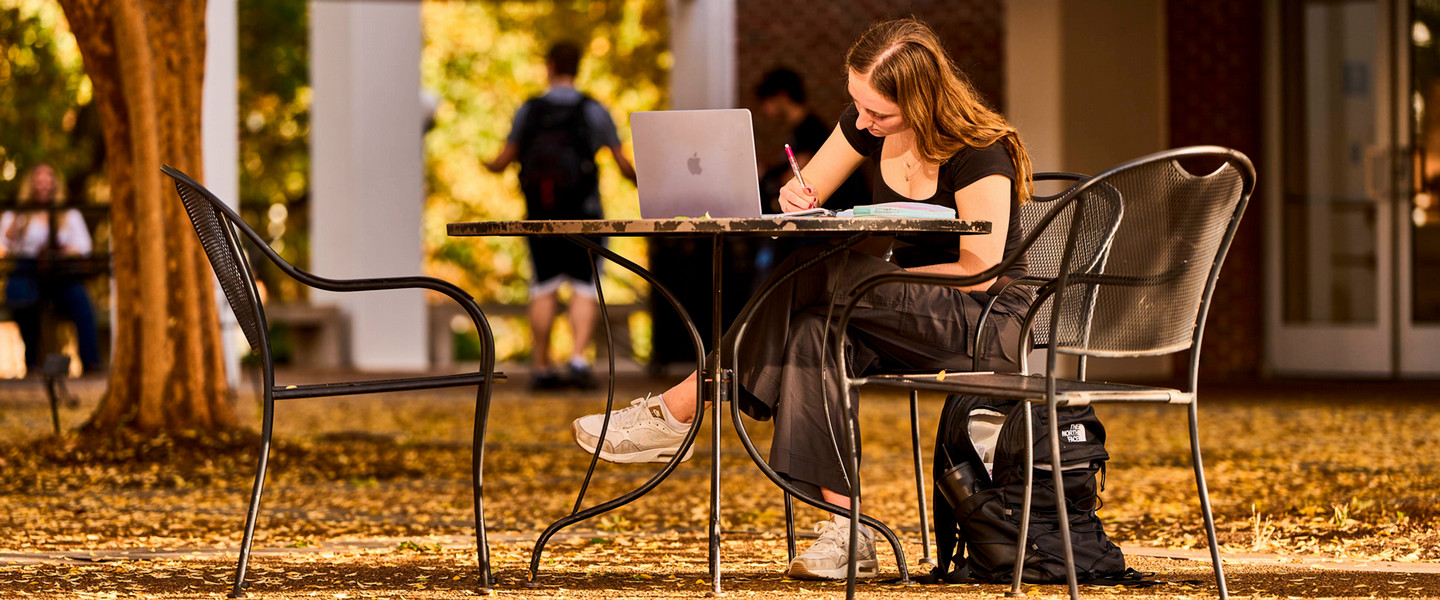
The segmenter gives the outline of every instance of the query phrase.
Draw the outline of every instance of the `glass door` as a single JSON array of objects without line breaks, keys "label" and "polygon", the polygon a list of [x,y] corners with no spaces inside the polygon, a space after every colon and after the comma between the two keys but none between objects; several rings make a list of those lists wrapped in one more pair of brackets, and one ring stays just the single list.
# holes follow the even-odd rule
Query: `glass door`
[{"label": "glass door", "polygon": [[1271,84],[1266,119],[1271,125],[1266,213],[1267,272],[1266,333],[1268,370],[1277,374],[1387,376],[1393,373],[1392,217],[1395,192],[1391,174],[1396,165],[1393,24],[1396,18],[1385,0],[1280,0],[1272,4],[1269,25]]},{"label": "glass door", "polygon": [[1412,146],[1409,183],[1401,199],[1401,209],[1396,216],[1399,296],[1398,309],[1398,365],[1401,376],[1440,376],[1440,0],[1415,0],[1404,20],[1406,25],[1402,69],[1411,75],[1406,81],[1409,117],[1403,124],[1402,135]]},{"label": "glass door", "polygon": [[1270,166],[1266,208],[1267,280],[1266,351],[1268,371],[1282,375],[1410,377],[1440,376],[1440,0],[1273,0],[1268,28],[1270,77],[1267,110]]}]

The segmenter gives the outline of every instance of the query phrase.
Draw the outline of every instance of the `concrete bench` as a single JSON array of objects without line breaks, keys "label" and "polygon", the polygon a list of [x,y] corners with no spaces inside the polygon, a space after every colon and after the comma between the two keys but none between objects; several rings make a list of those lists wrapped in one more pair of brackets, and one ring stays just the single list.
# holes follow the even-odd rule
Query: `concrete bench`
[{"label": "concrete bench", "polygon": [[[271,329],[281,325],[287,330],[292,350],[289,363],[294,367],[329,369],[343,368],[352,366],[348,316],[336,305],[280,304],[265,307],[266,317]],[[469,320],[461,307],[453,303],[428,304],[428,357],[432,368],[443,369],[455,366],[455,348],[452,325],[458,317],[469,325]],[[647,309],[644,303],[609,305],[607,309],[618,357],[630,357],[633,351],[629,319],[636,311]],[[492,321],[502,318],[526,318],[527,305],[494,303],[480,306],[486,317]],[[599,357],[604,358],[606,350],[602,331],[597,329],[595,336]]]},{"label": "concrete bench", "polygon": [[[457,317],[464,319],[465,324],[469,326],[469,320],[460,307],[452,303],[429,305],[429,357],[432,367],[441,368],[453,366],[455,353],[452,324]],[[631,315],[638,311],[647,310],[646,304],[640,303],[607,305],[607,311],[618,357],[631,357],[634,353],[629,322]],[[481,310],[492,323],[501,318],[526,318],[527,306],[523,304],[505,304],[493,303],[480,305]],[[602,329],[598,325],[594,335],[598,358],[604,359],[607,350]]]},{"label": "concrete bench", "polygon": [[296,367],[330,369],[352,366],[348,317],[337,305],[277,304],[265,306],[265,318],[273,331],[278,325],[286,328],[291,344],[290,364]]}]

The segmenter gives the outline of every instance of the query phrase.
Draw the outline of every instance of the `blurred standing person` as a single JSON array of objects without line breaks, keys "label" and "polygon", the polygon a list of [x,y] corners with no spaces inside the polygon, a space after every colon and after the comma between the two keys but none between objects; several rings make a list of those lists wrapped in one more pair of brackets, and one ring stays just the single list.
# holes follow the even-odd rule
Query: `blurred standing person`
[{"label": "blurred standing person", "polygon": [[[787,141],[794,153],[797,164],[803,169],[831,134],[832,127],[817,116],[808,104],[806,89],[800,75],[791,69],[781,67],[771,70],[764,75],[755,92],[761,115],[769,120],[777,122],[789,130]],[[778,159],[763,169],[761,180],[761,196],[771,205],[766,212],[775,213],[782,212],[779,205],[780,190],[793,176],[788,160],[777,150],[774,154]],[[827,202],[827,207],[836,210],[853,207],[858,203],[867,203],[868,190],[862,174],[857,171],[845,180]]]},{"label": "blurred standing person", "polygon": [[[526,201],[527,219],[602,219],[595,154],[602,148],[608,148],[625,178],[635,181],[635,170],[625,155],[607,108],[574,87],[582,50],[570,41],[553,45],[546,57],[549,88],[544,94],[529,99],[517,110],[509,136],[499,155],[484,165],[488,170],[500,174],[511,162],[520,162],[519,182]],[[595,281],[588,251],[564,239],[527,238],[534,268],[528,312],[532,333],[532,389],[553,389],[568,386],[591,390],[597,385],[586,354],[598,316]],[[556,291],[568,281],[571,291],[569,314],[573,337],[572,352],[563,373],[553,365],[550,353],[551,329],[559,307]],[[591,238],[598,244],[604,239]]]},{"label": "blurred standing person", "polygon": [[[93,303],[81,280],[50,268],[41,268],[42,260],[52,258],[83,257],[91,254],[93,243],[83,216],[73,207],[60,212],[53,207],[65,201],[66,191],[59,173],[50,165],[42,163],[32,168],[21,180],[17,209],[0,214],[0,256],[15,259],[15,267],[5,287],[6,300],[12,309],[25,346],[25,359],[28,373],[38,373],[43,354],[41,313],[45,302],[51,302],[75,323],[77,348],[84,370],[90,373],[100,367]],[[52,232],[51,219],[59,221]]]}]

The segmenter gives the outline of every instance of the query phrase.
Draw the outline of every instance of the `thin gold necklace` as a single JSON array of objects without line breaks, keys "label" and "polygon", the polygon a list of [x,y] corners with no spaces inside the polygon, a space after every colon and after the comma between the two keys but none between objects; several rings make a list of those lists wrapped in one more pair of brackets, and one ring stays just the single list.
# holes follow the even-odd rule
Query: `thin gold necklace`
[{"label": "thin gold necklace", "polygon": [[918,174],[921,162],[919,161],[915,164],[916,168],[914,172],[910,171],[912,166],[908,159],[902,157],[902,163],[904,166],[902,173],[904,179],[907,183],[914,174]]}]

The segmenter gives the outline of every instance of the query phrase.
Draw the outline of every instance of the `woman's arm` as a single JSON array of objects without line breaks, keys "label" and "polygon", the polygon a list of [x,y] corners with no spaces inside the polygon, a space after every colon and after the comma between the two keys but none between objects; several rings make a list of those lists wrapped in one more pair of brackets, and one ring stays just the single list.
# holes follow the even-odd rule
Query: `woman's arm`
[{"label": "woman's arm", "polygon": [[518,158],[519,150],[517,144],[508,141],[502,148],[501,152],[493,159],[490,161],[482,163],[485,168],[493,173],[500,173],[504,171],[507,166]]},{"label": "woman's arm", "polygon": [[636,174],[633,165],[628,159],[622,146],[618,143],[608,147],[613,157],[623,176],[633,183],[637,181]]},{"label": "woman's arm", "polygon": [[[959,245],[959,257],[956,262],[912,267],[908,270],[961,276],[977,274],[999,263],[1003,256],[1005,242],[1008,236],[1010,197],[1012,185],[1011,179],[1002,175],[989,175],[955,192],[957,219],[989,221],[992,226],[991,233],[986,235],[961,235]],[[978,284],[959,288],[964,291],[985,290],[992,286],[992,279]]]},{"label": "woman's arm", "polygon": [[794,177],[781,188],[780,203],[783,212],[792,212],[822,205],[866,158],[854,149],[837,126],[821,147],[802,170],[802,176],[811,189],[809,194]]}]

